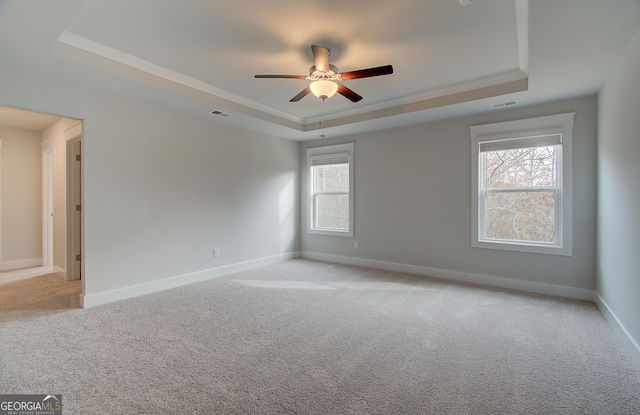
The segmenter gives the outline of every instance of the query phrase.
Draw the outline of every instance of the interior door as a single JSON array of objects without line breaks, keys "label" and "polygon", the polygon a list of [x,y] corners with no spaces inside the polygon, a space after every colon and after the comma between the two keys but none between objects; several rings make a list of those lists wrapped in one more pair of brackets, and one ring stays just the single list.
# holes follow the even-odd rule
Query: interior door
[{"label": "interior door", "polygon": [[81,250],[82,244],[82,208],[81,179],[81,153],[82,137],[80,136],[67,142],[68,192],[69,197],[68,210],[68,217],[69,221],[67,229],[68,249],[67,272],[67,280],[74,280],[81,279],[82,261],[82,254]]}]

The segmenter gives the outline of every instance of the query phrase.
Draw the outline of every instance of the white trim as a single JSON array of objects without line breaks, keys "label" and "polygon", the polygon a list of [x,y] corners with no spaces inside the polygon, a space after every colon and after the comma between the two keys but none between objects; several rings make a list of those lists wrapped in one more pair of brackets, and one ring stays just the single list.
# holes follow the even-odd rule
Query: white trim
[{"label": "white trim", "polygon": [[517,30],[518,52],[518,56],[519,68],[522,73],[528,75],[529,71],[529,14],[529,0],[515,0],[516,10],[516,22]]},{"label": "white trim", "polygon": [[2,179],[2,147],[3,139],[0,139],[0,265],[2,262],[2,185],[1,187]]},{"label": "white trim", "polygon": [[358,258],[303,251],[300,255],[304,258],[373,268],[385,270],[426,276],[441,279],[488,286],[539,294],[582,300],[593,301],[594,295],[593,290],[523,280],[487,275],[405,264]]},{"label": "white trim", "polygon": [[83,121],[79,120],[77,122],[68,128],[64,131],[64,140],[67,141],[78,137],[82,135],[82,122]]},{"label": "white trim", "polygon": [[52,273],[53,269],[52,267],[36,267],[34,268],[23,269],[2,273],[0,273],[0,284],[4,284],[21,280],[32,278],[39,276],[50,274]]},{"label": "white trim", "polygon": [[[66,142],[66,220],[65,224],[66,228],[66,256],[65,263],[67,280],[74,280],[81,279],[82,271],[81,269],[83,261],[77,262],[76,255],[82,255],[82,230],[81,223],[84,209],[82,198],[82,149],[83,139],[82,135],[77,135],[81,132],[82,125],[80,123],[66,131],[70,133]],[[81,206],[81,212],[76,211],[75,207],[77,205]],[[76,156],[81,156],[79,164],[76,160]]]},{"label": "white trim", "polygon": [[38,267],[42,267],[42,258],[30,258],[32,259],[16,260],[12,261],[0,262],[0,271],[13,270],[25,268]]},{"label": "white trim", "polygon": [[616,333],[636,364],[640,367],[640,346],[636,340],[631,335],[622,323],[597,291],[594,293],[594,301],[609,324]]},{"label": "white trim", "polygon": [[80,306],[83,308],[88,308],[145,295],[197,282],[199,282],[253,269],[264,266],[296,258],[300,256],[299,252],[292,252],[248,261],[195,272],[176,276],[150,282],[87,295],[83,293],[80,297]]},{"label": "white trim", "polygon": [[241,96],[207,83],[142,59],[106,45],[81,36],[72,32],[65,30],[60,35],[56,41],[78,49],[104,58],[157,77],[209,94],[225,99],[244,106],[271,114],[285,119],[300,124],[304,121],[303,119],[273,108],[247,99]]},{"label": "white trim", "polygon": [[[359,106],[332,114],[327,114],[323,117],[319,116],[312,117],[305,119],[305,132],[320,129],[319,123],[323,121],[325,125],[334,120],[348,120],[353,123],[352,119],[360,116],[359,121],[363,119],[372,119],[421,111],[484,98],[490,98],[528,90],[528,74],[519,68],[484,78],[431,90],[374,104]],[[367,116],[370,112],[379,115]],[[344,125],[340,122],[334,125]]]},{"label": "white trim", "polygon": [[55,147],[56,138],[57,137],[53,136],[49,138],[45,140],[44,140],[40,143],[42,147],[41,147],[43,151],[47,150],[47,149]]},{"label": "white trim", "polygon": [[53,265],[54,229],[54,221],[53,217],[54,211],[55,179],[55,148],[51,147],[42,150],[42,243],[42,266],[47,267]]}]

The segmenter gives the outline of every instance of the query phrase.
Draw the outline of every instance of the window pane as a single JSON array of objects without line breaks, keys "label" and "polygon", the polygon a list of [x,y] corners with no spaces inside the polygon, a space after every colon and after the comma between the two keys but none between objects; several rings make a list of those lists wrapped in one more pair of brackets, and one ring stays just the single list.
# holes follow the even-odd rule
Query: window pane
[{"label": "window pane", "polygon": [[555,207],[554,192],[487,192],[485,202],[485,238],[550,243],[554,243],[554,223]]},{"label": "window pane", "polygon": [[508,150],[492,151],[482,153],[484,168],[484,189],[494,188],[527,187],[556,186],[557,177],[556,170],[557,152],[558,146],[547,146],[545,147],[521,148]]},{"label": "window pane", "polygon": [[320,194],[315,197],[316,207],[316,228],[333,229],[349,229],[349,198],[348,194],[337,194],[326,195]]},{"label": "window pane", "polygon": [[349,164],[336,164],[334,165],[322,165],[313,167],[314,171],[315,185],[315,193],[324,192],[349,192]]}]

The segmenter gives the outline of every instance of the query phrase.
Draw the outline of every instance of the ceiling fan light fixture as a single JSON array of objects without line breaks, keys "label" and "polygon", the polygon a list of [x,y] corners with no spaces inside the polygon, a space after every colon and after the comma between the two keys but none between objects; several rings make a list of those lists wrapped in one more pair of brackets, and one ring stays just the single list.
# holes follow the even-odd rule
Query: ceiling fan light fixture
[{"label": "ceiling fan light fixture", "polygon": [[288,102],[298,102],[307,95],[312,93],[323,101],[332,96],[337,92],[354,103],[362,100],[362,97],[350,89],[341,82],[336,81],[347,81],[357,79],[393,74],[393,67],[390,65],[344,72],[339,72],[338,68],[333,65],[328,63],[329,51],[326,47],[316,45],[312,45],[311,49],[314,59],[314,65],[310,67],[308,76],[298,75],[255,75],[255,78],[294,79],[312,81],[310,85],[308,85]]},{"label": "ceiling fan light fixture", "polygon": [[318,80],[310,83],[310,89],[313,94],[318,97],[324,100],[331,97],[337,92],[338,88],[338,84],[332,81],[326,80]]}]

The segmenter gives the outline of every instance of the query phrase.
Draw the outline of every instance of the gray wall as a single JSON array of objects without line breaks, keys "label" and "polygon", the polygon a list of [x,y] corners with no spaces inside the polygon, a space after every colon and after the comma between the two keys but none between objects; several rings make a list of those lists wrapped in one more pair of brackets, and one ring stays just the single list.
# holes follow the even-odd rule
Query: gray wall
[{"label": "gray wall", "polygon": [[[307,233],[307,171],[302,169],[301,184],[301,237],[303,250],[307,253],[373,260],[435,269],[591,290],[595,289],[595,240],[597,100],[595,96],[570,100],[406,127],[306,143],[301,150],[301,163],[306,164],[304,148],[344,142],[355,142],[355,238],[314,235]],[[574,248],[572,257],[491,250],[471,247],[471,150],[469,126],[567,112],[575,112],[573,168],[574,197],[573,228]],[[359,249],[354,249],[354,241],[359,241]]]},{"label": "gray wall", "polygon": [[1,180],[1,235],[0,270],[41,265],[42,257],[42,168],[40,144],[40,133],[36,131],[0,126],[0,139],[3,139],[1,154],[2,159],[0,176]]},{"label": "gray wall", "polygon": [[[0,64],[0,104],[75,118],[84,119],[84,163],[85,295],[95,295],[134,286],[143,287],[149,283],[200,271],[277,256],[298,251],[298,207],[299,144],[286,140],[230,127],[214,120],[191,116],[143,102],[139,102]],[[213,258],[212,248],[220,248],[220,258]]]},{"label": "gray wall", "polygon": [[616,328],[615,319],[620,326],[621,338],[628,338],[627,344],[634,353],[635,360],[640,364],[640,166],[639,159],[640,153],[640,39],[640,32],[632,42],[625,56],[606,84],[599,96],[598,189],[598,264],[600,271],[597,287],[597,294],[603,310],[610,313]]}]

